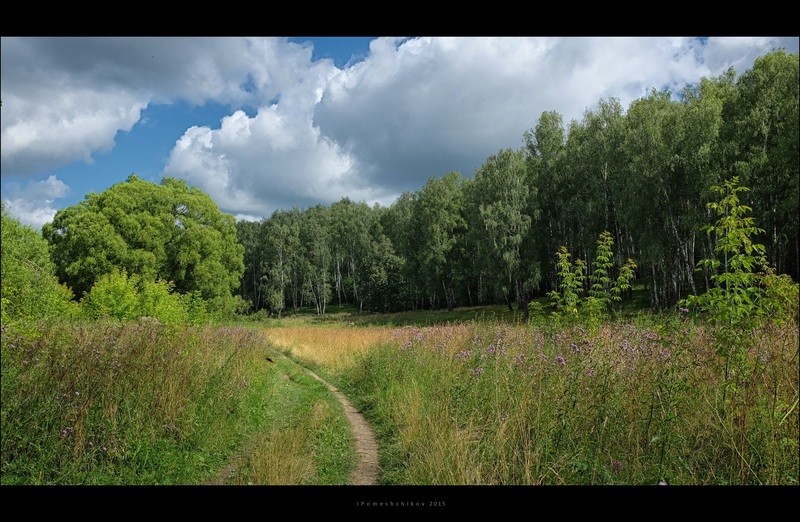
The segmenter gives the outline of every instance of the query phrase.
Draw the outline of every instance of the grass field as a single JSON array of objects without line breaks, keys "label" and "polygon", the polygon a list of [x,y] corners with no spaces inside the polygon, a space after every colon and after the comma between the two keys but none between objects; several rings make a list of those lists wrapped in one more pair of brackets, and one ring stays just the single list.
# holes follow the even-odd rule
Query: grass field
[{"label": "grass field", "polygon": [[380,315],[356,314],[344,307],[323,318],[301,314],[236,326],[172,327],[146,320],[124,323],[106,321],[14,323],[2,330],[2,484],[345,484],[356,463],[353,439],[338,401],[301,366],[312,368],[342,389],[367,418],[378,433],[382,484],[798,484],[798,324],[762,327],[736,351],[722,345],[714,328],[687,318],[627,311],[604,323],[563,325],[544,315],[527,324],[504,306]]},{"label": "grass field", "polygon": [[[461,321],[473,311],[458,310],[439,326],[357,327],[354,320],[321,326],[313,319],[266,329],[267,335],[294,356],[316,365],[350,395],[376,428],[381,442],[382,483],[390,484],[659,484],[798,484],[798,349],[797,324],[767,327],[755,333],[754,342],[740,353],[734,364],[725,364],[713,328],[671,316],[639,315],[589,328],[576,325],[563,327],[543,322],[534,327],[495,320]],[[418,313],[418,324],[431,322],[430,313]],[[402,316],[414,323],[413,312]]]},{"label": "grass field", "polygon": [[266,343],[262,335],[243,327],[170,328],[150,321],[129,323],[95,322],[3,326],[2,344],[2,484],[198,484],[220,481],[220,471],[225,470],[228,484],[345,484],[355,464],[351,433],[340,406],[323,385]]}]

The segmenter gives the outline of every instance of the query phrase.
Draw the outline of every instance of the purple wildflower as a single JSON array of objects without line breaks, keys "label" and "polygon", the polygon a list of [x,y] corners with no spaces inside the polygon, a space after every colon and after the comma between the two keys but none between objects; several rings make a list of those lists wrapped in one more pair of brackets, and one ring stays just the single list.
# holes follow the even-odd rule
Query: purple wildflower
[{"label": "purple wildflower", "polygon": [[570,347],[574,353],[580,353],[581,351],[580,347],[576,344],[571,342]]},{"label": "purple wildflower", "polygon": [[595,375],[593,368],[589,368],[586,372],[586,376],[590,378],[593,378]]},{"label": "purple wildflower", "polygon": [[565,366],[566,362],[565,358],[561,355],[559,354],[555,359],[556,362],[562,366]]},{"label": "purple wildflower", "polygon": [[484,372],[484,368],[482,367],[477,367],[472,370],[473,375],[479,376],[480,375]]},{"label": "purple wildflower", "polygon": [[65,438],[73,433],[74,429],[74,428],[70,426],[61,430],[60,434],[62,438]]},{"label": "purple wildflower", "polygon": [[614,471],[615,473],[619,473],[621,470],[623,465],[621,461],[617,460],[614,463]]},{"label": "purple wildflower", "polygon": [[455,358],[458,360],[463,360],[467,359],[471,356],[471,352],[468,350],[462,350],[457,353],[456,352]]}]

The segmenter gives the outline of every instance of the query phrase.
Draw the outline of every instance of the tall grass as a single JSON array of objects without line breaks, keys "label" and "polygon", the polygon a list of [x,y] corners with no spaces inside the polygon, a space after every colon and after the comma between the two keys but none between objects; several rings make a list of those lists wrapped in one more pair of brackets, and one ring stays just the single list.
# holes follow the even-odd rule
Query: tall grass
[{"label": "tall grass", "polygon": [[[288,375],[303,371],[285,359],[268,362],[267,355],[276,360],[275,352],[258,333],[243,327],[192,327],[166,326],[152,320],[133,322],[38,323],[27,327],[18,322],[2,328],[2,467],[0,475],[3,484],[198,484],[212,479],[241,447],[255,447],[251,441],[272,433],[293,421],[303,429],[307,423],[299,406],[333,399],[310,377],[300,404],[294,395],[296,388],[287,389]],[[341,482],[353,465],[346,454],[337,468],[309,480]],[[347,441],[347,426],[339,410],[338,421],[330,421],[337,438]],[[277,477],[250,474],[249,481],[262,484]]]},{"label": "tall grass", "polygon": [[274,345],[282,349],[293,357],[316,368],[320,367],[327,370],[334,370],[348,365],[352,365],[356,356],[364,353],[377,343],[392,341],[397,335],[394,329],[383,327],[372,327],[366,328],[349,326],[335,327],[304,324],[300,323],[296,325],[271,327],[265,330],[265,336]]},{"label": "tall grass", "polygon": [[608,323],[591,330],[576,326],[564,328],[532,328],[488,323],[401,330],[398,339],[362,353],[357,364],[341,369],[339,381],[376,426],[382,445],[383,483],[409,484],[659,484],[798,484],[798,348],[797,325],[763,328],[741,356],[736,374],[725,374],[725,362],[715,350],[713,329],[686,321],[642,318],[631,323]]}]

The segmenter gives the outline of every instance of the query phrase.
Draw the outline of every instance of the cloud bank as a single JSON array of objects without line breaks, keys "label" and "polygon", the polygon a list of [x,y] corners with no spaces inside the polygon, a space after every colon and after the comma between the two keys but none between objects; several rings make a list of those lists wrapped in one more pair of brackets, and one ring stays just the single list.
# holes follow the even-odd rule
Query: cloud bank
[{"label": "cloud bank", "polygon": [[[310,44],[302,45],[275,38],[66,38],[2,38],[2,177],[47,176],[47,170],[74,161],[91,161],[92,154],[113,148],[115,133],[131,130],[148,104],[184,100],[197,105],[210,100],[231,106],[231,113],[216,127],[190,126],[174,145],[163,174],[183,178],[209,192],[225,211],[244,216],[267,216],[277,208],[331,202],[343,197],[387,204],[403,190],[418,189],[427,179],[456,169],[468,176],[488,155],[504,147],[520,147],[523,130],[533,127],[542,111],[558,110],[566,121],[579,118],[601,98],[618,97],[624,107],[653,88],[679,89],[703,76],[717,76],[733,65],[741,74],[757,57],[779,46],[797,53],[797,38],[480,38],[380,38],[373,41],[365,59],[338,69],[330,59],[313,61]],[[44,217],[53,207],[41,206]]]}]

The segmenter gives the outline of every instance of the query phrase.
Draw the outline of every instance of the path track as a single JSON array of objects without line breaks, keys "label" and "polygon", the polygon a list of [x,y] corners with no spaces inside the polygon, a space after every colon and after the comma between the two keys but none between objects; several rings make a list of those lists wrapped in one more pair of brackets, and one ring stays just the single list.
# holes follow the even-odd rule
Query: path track
[{"label": "path track", "polygon": [[[355,441],[356,450],[358,455],[358,462],[349,483],[353,485],[377,485],[379,472],[378,459],[378,444],[374,432],[361,414],[352,405],[345,395],[334,386],[309,369],[304,368],[310,375],[325,385],[341,404],[351,428]],[[211,485],[223,485],[231,478],[236,468],[236,464],[233,460],[213,479],[207,483]]]},{"label": "path track", "polygon": [[350,484],[355,485],[377,485],[379,472],[378,459],[378,446],[376,437],[374,432],[361,414],[352,405],[346,396],[334,386],[323,379],[311,370],[307,370],[309,374],[327,386],[330,391],[341,403],[355,439],[355,444],[358,457],[358,462],[352,476]]}]

